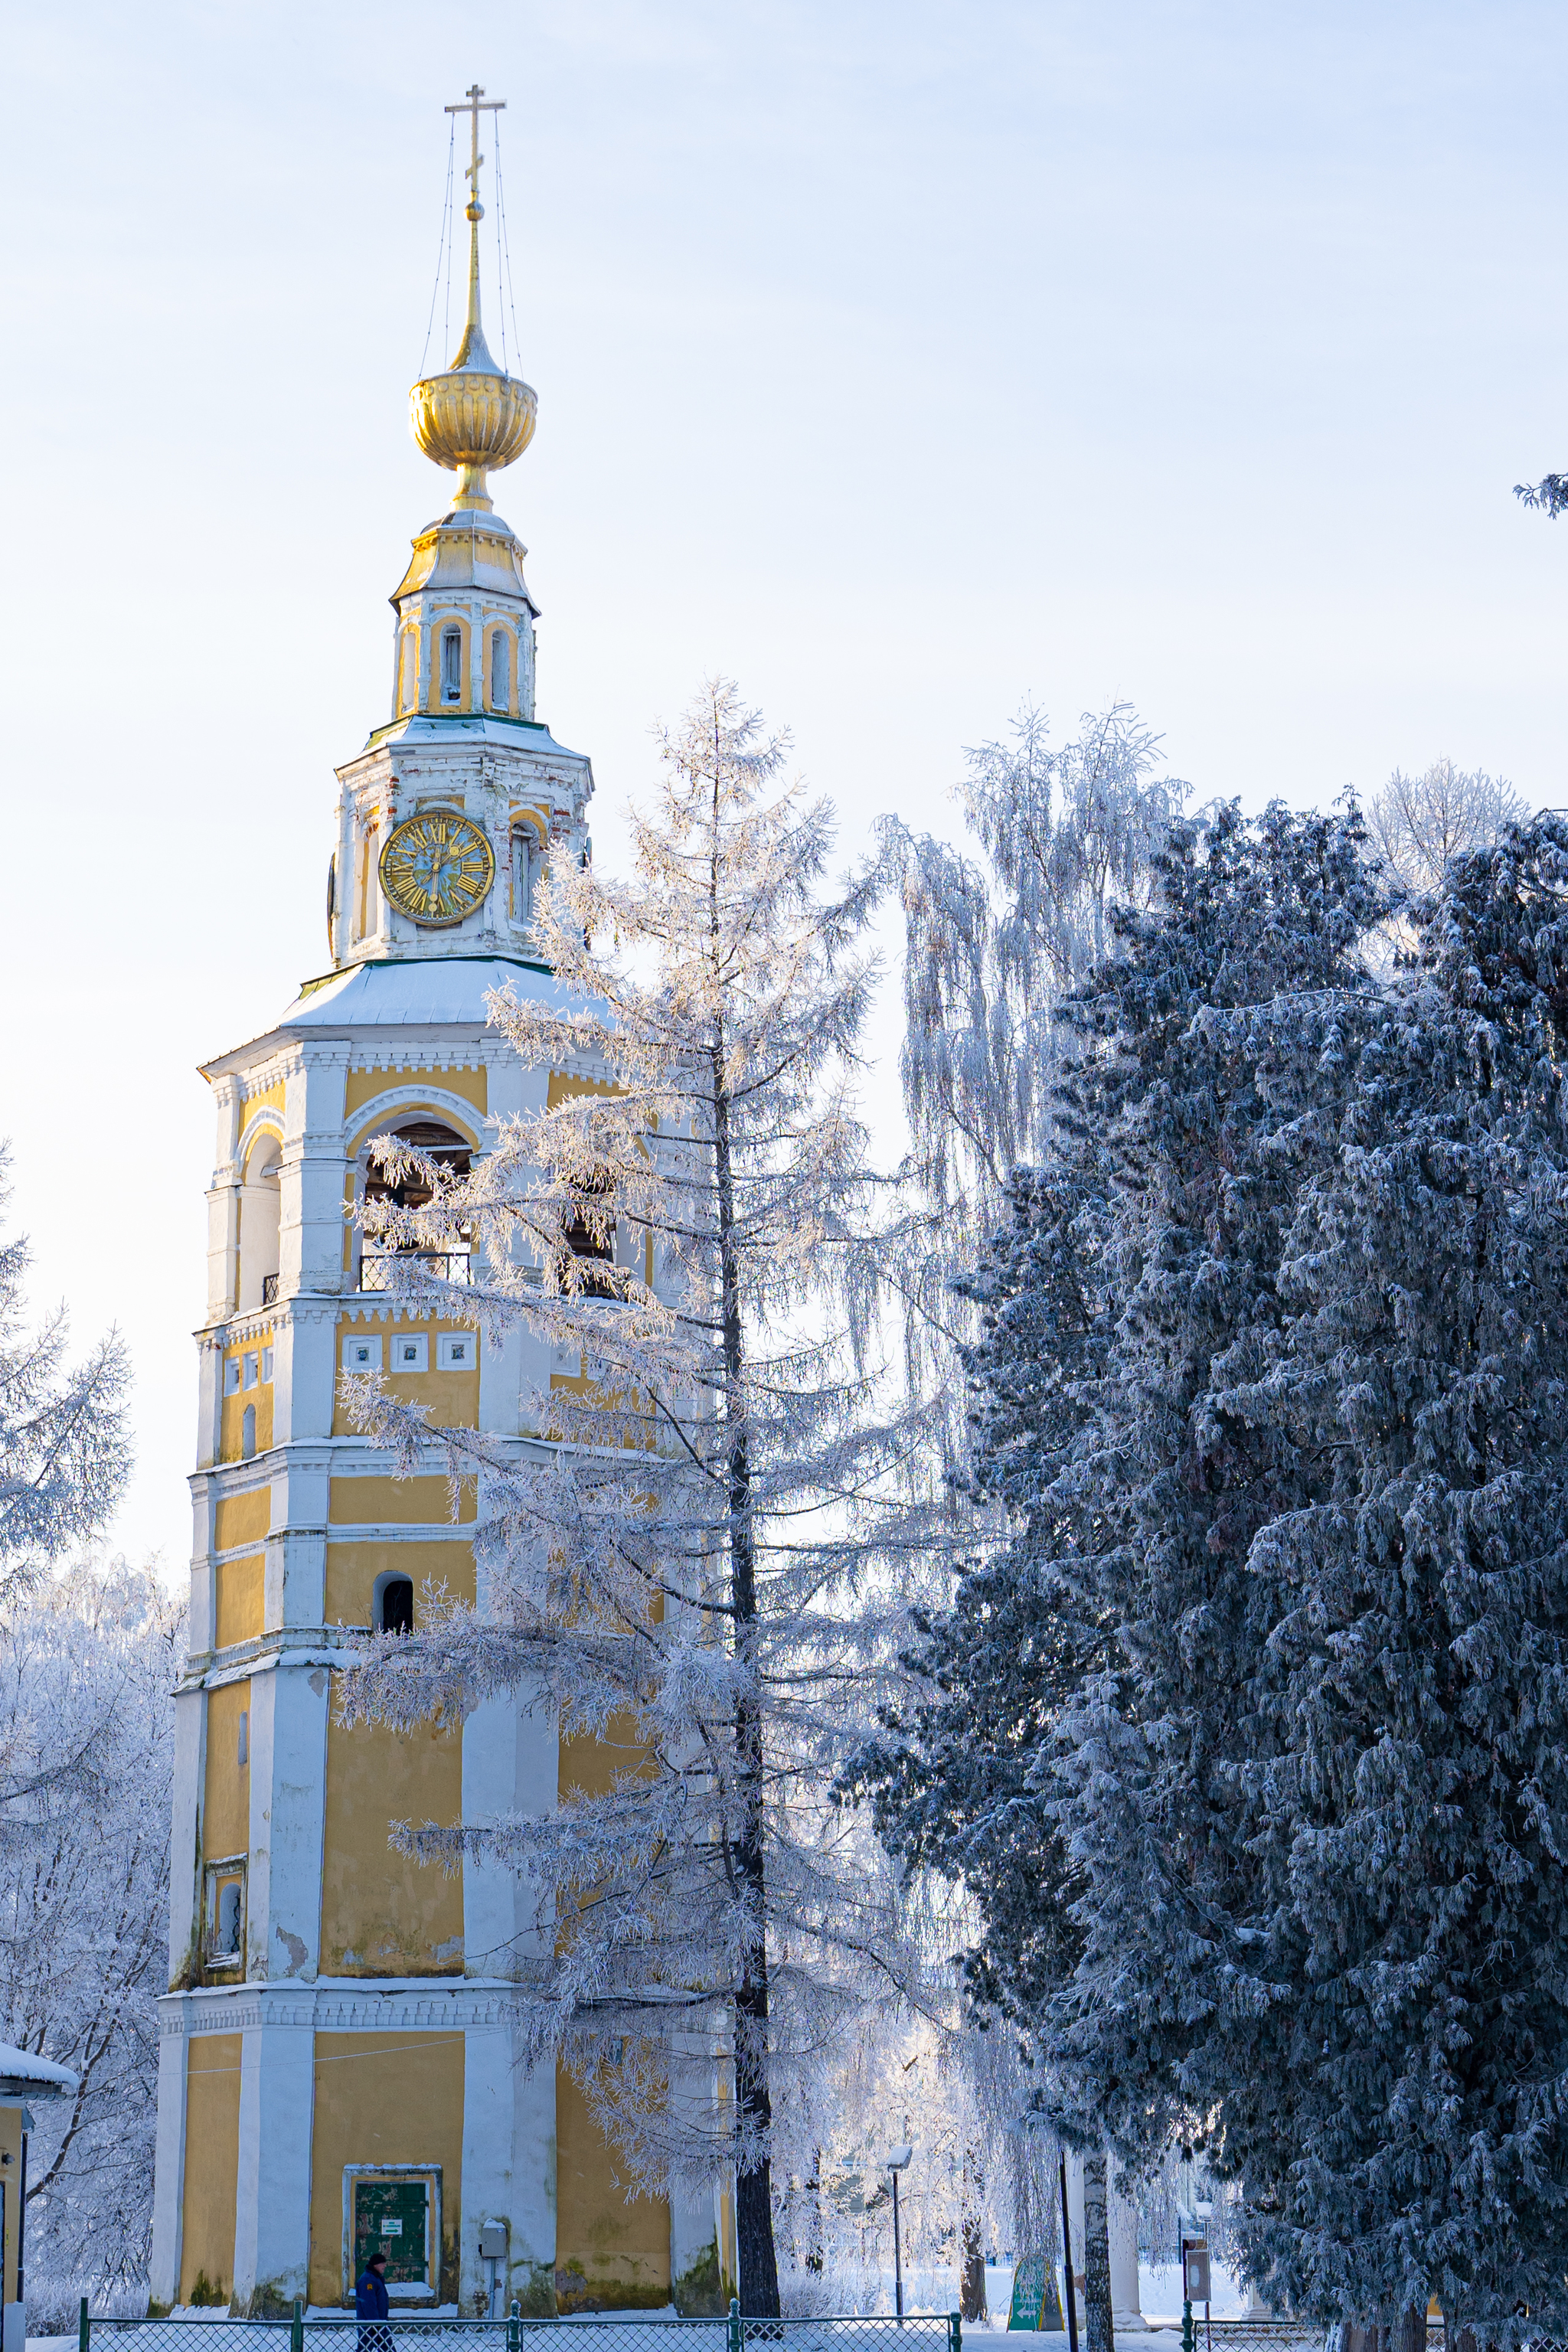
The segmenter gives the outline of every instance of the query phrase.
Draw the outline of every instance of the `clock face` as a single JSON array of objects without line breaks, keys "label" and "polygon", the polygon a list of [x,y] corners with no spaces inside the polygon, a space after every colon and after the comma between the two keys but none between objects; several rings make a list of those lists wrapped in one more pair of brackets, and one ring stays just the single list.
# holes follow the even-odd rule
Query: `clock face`
[{"label": "clock face", "polygon": [[473,823],[454,809],[437,808],[422,811],[395,827],[379,859],[381,882],[387,898],[397,908],[425,927],[457,925],[483,902],[494,880],[495,859],[488,838]]}]

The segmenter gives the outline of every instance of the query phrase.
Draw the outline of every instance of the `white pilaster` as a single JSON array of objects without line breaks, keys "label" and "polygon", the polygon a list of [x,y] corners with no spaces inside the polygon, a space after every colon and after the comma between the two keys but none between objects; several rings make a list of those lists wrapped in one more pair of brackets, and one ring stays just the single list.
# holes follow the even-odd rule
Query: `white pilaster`
[{"label": "white pilaster", "polygon": [[199,1958],[200,1872],[199,1867],[200,1811],[204,1775],[206,1698],[200,1687],[177,1693],[174,1703],[174,1732],[173,1769],[170,1904],[170,1982],[189,1983]]},{"label": "white pilaster", "polygon": [[235,2257],[235,2299],[241,2312],[286,2312],[292,2300],[306,2295],[310,2249],[314,2034],[310,2025],[269,2022],[246,2030],[242,2035]]},{"label": "white pilaster", "polygon": [[324,1666],[279,1663],[251,1677],[249,1850],[247,1877],[247,1979],[313,1980],[319,1968],[325,1793],[325,1752],[331,1676]]},{"label": "white pilaster", "polygon": [[[516,2142],[512,2037],[508,2024],[467,2027],[464,2039],[464,2090],[458,2305],[464,2316],[489,2316],[489,2273],[479,2251],[480,2228],[488,2221],[500,2221],[508,2229],[509,2257],[515,2243],[513,2165]],[[510,2280],[503,2278],[507,2301],[510,2298]]]},{"label": "white pilaster", "polygon": [[[517,1738],[515,1701],[496,1698],[479,1705],[465,1720],[462,1734],[462,1817],[466,1824],[482,1826],[514,1811],[516,1805]],[[517,1877],[508,1869],[465,1856],[462,1874],[465,1973],[486,1978],[514,1975],[517,1964]]]},{"label": "white pilaster", "polygon": [[187,2042],[184,2034],[164,2030],[160,2034],[153,2210],[149,2282],[152,2300],[171,2306],[178,2298],[182,2254],[184,2173],[187,2075]]}]

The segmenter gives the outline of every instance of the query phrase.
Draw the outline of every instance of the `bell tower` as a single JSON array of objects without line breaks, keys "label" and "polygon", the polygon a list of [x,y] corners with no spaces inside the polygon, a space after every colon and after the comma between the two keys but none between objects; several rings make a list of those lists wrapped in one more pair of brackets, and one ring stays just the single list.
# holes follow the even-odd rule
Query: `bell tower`
[{"label": "bell tower", "polygon": [[458,480],[448,509],[420,530],[395,595],[390,716],[340,771],[328,893],[329,969],[308,978],[269,1026],[203,1066],[217,1115],[199,1381],[189,1654],[177,1694],[168,1996],[162,2001],[153,2293],[159,2307],[342,2311],[371,2248],[384,2251],[395,2312],[485,2316],[516,2297],[529,2314],[636,2307],[722,2310],[736,2270],[731,2199],[631,2199],[571,2076],[520,2063],[519,2001],[543,1931],[517,1881],[470,1860],[455,1877],[397,1853],[389,1834],[398,1821],[471,1821],[554,1807],[563,1764],[552,1720],[521,1696],[410,1737],[337,1718],[333,1678],[358,1633],[416,1625],[435,1592],[483,1604],[471,1537],[488,1498],[470,1483],[453,1503],[444,1477],[393,1478],[390,1460],[354,1429],[339,1395],[342,1373],[375,1369],[436,1423],[479,1429],[500,1457],[544,1450],[521,1420],[521,1394],[552,1376],[524,1333],[492,1344],[460,1310],[467,1256],[448,1253],[442,1313],[408,1300],[354,1216],[365,1194],[388,1188],[374,1139],[394,1132],[456,1168],[481,1157],[507,1117],[608,1076],[594,1065],[528,1071],[489,1024],[487,997],[500,988],[559,1001],[532,935],[533,892],[552,860],[587,858],[591,766],[534,716],[534,608],[517,534],[493,509],[487,478],[520,457],[534,436],[536,394],[493,361],[479,317],[479,115],[500,109],[476,87],[458,109],[471,119],[468,315],[451,366],[411,389],[415,439]]}]

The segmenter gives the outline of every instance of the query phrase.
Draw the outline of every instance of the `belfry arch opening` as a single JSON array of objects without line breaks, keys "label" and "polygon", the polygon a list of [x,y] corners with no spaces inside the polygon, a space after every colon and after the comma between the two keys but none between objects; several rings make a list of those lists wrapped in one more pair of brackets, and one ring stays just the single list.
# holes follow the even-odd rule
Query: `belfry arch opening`
[{"label": "belfry arch opening", "polygon": [[[399,1255],[413,1255],[424,1259],[433,1273],[449,1280],[467,1281],[468,1266],[467,1247],[431,1251],[414,1244],[398,1244],[378,1237],[365,1237],[360,1251],[359,1286],[363,1291],[392,1287],[389,1261]],[[468,1174],[473,1156],[470,1142],[448,1125],[427,1115],[406,1118],[387,1130],[397,1140],[417,1150],[441,1171],[458,1177]],[[399,1208],[417,1210],[429,1204],[435,1190],[421,1173],[412,1171],[398,1175],[368,1147],[363,1157],[362,1196],[365,1201],[384,1201]]]},{"label": "belfry arch opening", "polygon": [[280,1142],[275,1135],[265,1131],[253,1145],[246,1160],[239,1202],[237,1311],[247,1313],[272,1304],[277,1295],[280,1260]]}]

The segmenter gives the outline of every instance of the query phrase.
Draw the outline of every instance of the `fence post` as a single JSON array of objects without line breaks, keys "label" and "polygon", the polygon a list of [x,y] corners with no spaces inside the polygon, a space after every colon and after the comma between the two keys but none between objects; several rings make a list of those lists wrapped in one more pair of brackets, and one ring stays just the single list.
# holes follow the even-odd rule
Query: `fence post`
[{"label": "fence post", "polygon": [[293,2304],[290,2335],[290,2352],[304,2352],[303,2300],[296,2298]]},{"label": "fence post", "polygon": [[743,2352],[743,2330],[738,2297],[731,2297],[729,2307],[728,2325],[728,2352]]},{"label": "fence post", "polygon": [[510,2302],[507,2327],[507,2352],[521,2352],[522,2329],[520,2299],[513,2297]]},{"label": "fence post", "polygon": [[948,2328],[949,2339],[949,2352],[962,2352],[962,2313],[956,2310],[950,2313]]},{"label": "fence post", "polygon": [[80,2299],[79,2319],[79,2352],[89,2352],[90,2336],[90,2321],[88,2297],[84,2294]]}]

